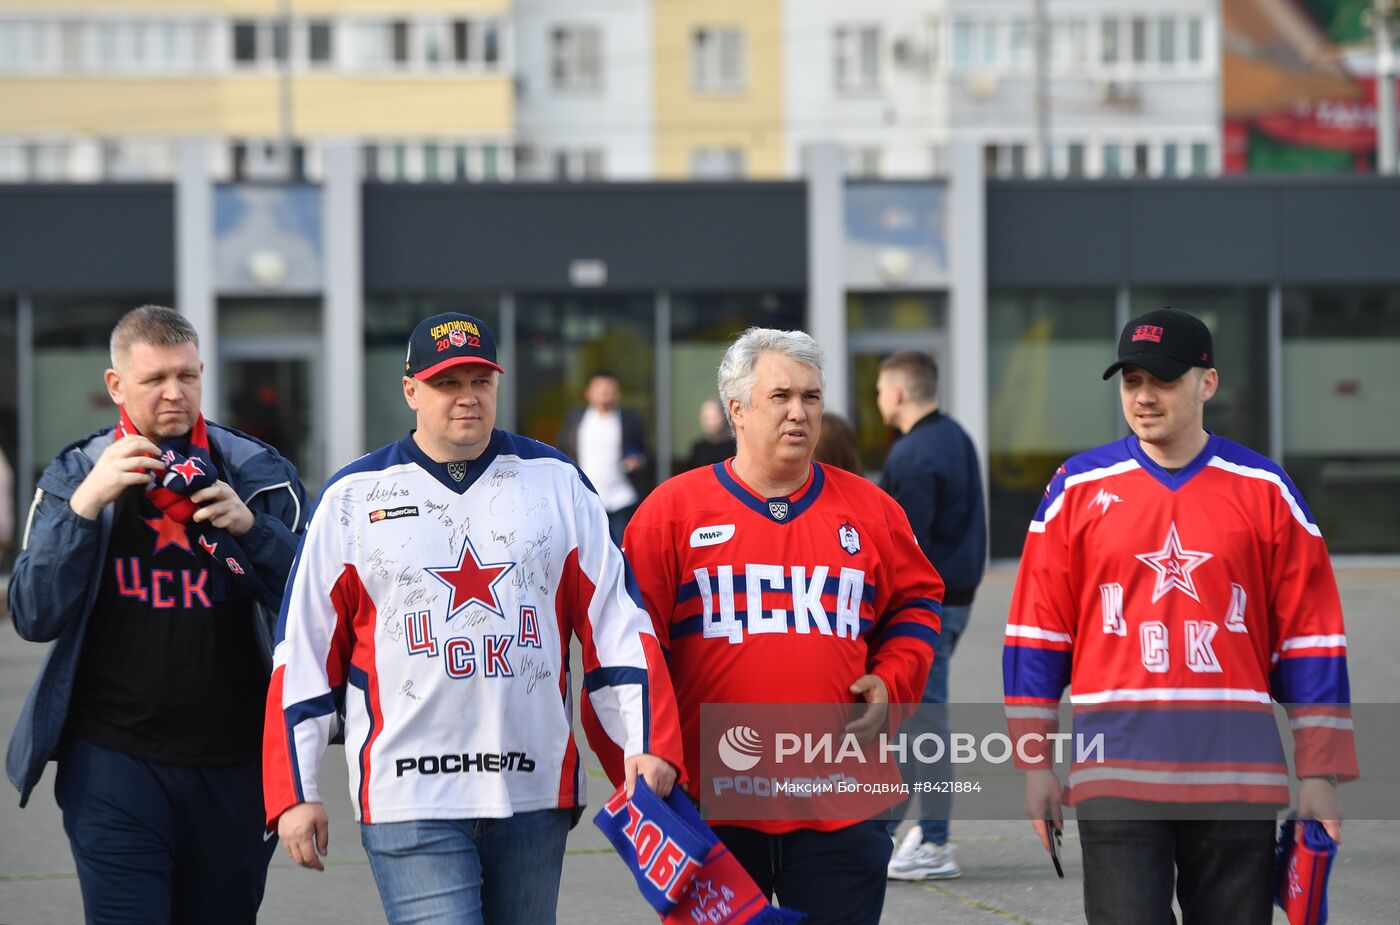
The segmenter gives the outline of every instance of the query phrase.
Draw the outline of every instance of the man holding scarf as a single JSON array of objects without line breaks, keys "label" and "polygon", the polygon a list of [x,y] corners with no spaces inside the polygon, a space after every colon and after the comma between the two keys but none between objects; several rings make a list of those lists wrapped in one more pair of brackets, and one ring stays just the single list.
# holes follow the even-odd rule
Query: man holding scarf
[{"label": "man holding scarf", "polygon": [[175,310],[146,305],[127,313],[113,330],[105,385],[119,412],[117,426],[71,444],[50,464],[39,481],[8,593],[16,630],[24,639],[54,643],[29,696],[9,748],[6,771],[26,802],[50,758],[58,761],[55,792],[73,852],[89,923],[255,922],[275,841],[262,824],[260,756],[262,712],[271,664],[271,631],[304,520],[304,489],[293,466],[272,448],[242,433],[205,421],[200,411],[202,370],[195,329]]}]

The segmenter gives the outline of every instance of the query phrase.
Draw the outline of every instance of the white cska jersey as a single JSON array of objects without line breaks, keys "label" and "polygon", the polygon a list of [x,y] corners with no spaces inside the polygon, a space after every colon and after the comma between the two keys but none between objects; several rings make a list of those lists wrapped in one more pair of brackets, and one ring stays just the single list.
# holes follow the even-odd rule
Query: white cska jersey
[{"label": "white cska jersey", "polygon": [[614,774],[624,758],[648,751],[681,765],[675,706],[661,651],[619,549],[610,539],[605,509],[573,463],[550,447],[517,435],[495,430],[486,452],[473,462],[440,464],[429,459],[409,437],[367,455],[338,472],[325,487],[289,580],[279,624],[265,730],[264,786],[269,824],[295,803],[318,800],[317,775],[326,745],[342,730],[356,819],[366,823],[435,818],[498,818],[532,810],[582,807],[585,794],[582,767],[572,733],[568,641],[580,638],[588,699],[583,720],[595,751]]}]

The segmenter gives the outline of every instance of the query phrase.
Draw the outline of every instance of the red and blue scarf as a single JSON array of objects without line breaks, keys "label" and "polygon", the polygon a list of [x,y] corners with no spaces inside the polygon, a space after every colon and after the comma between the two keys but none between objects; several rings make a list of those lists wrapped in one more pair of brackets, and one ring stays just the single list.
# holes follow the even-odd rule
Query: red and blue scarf
[{"label": "red and blue scarf", "polygon": [[1337,851],[1337,843],[1331,839],[1320,822],[1311,819],[1299,821],[1291,817],[1282,824],[1276,850],[1276,887],[1275,904],[1284,911],[1290,925],[1325,925],[1328,919],[1327,888],[1331,867]]},{"label": "red and blue scarf", "polygon": [[[209,523],[194,522],[193,516],[198,507],[189,496],[215,484],[218,479],[218,472],[210,450],[206,421],[201,413],[188,435],[158,441],[165,468],[147,489],[147,496],[164,515],[185,525],[188,534],[192,534],[198,546],[218,564],[227,570],[246,595],[276,610],[281,592],[271,593],[252,566],[240,544],[230,533]],[[114,436],[116,440],[141,433],[122,406]]]},{"label": "red and blue scarf", "polygon": [[665,925],[783,925],[802,921],[802,913],[774,908],[735,858],[720,841],[677,786],[665,800],[653,793],[640,776],[630,800],[620,787],[594,819],[633,874],[645,899],[655,908]]}]

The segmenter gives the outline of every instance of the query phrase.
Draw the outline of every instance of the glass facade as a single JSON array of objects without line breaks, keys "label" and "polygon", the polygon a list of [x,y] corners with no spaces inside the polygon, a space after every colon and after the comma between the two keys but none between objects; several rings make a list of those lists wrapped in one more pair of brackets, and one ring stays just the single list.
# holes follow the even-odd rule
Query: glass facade
[{"label": "glass facade", "polygon": [[17,306],[15,299],[0,296],[0,457],[0,467],[9,473],[7,484],[0,487],[7,494],[0,497],[0,510],[8,511],[9,517],[0,519],[8,522],[8,530],[0,523],[0,573],[7,572],[23,526],[21,522],[25,512],[19,497],[19,485],[14,475],[19,463],[18,353]]},{"label": "glass facade", "polygon": [[717,369],[724,352],[736,336],[751,325],[789,330],[802,327],[804,322],[804,299],[801,293],[751,293],[677,294],[670,299],[670,368],[671,472],[683,471],[694,443],[701,435],[697,412],[702,402],[717,395]]},{"label": "glass facade", "polygon": [[[880,471],[897,433],[883,422],[876,404],[876,382],[881,362],[892,354],[905,349],[917,349],[931,354],[940,367],[940,383],[948,382],[946,339],[947,325],[947,293],[940,292],[850,293],[846,302],[849,345],[851,422],[856,434],[863,467],[872,475]],[[944,390],[940,385],[940,400]]]},{"label": "glass facade", "polygon": [[1056,468],[1066,457],[1109,441],[1123,433],[1117,390],[1101,379],[1101,372],[1112,360],[1117,333],[1114,290],[991,291],[988,300],[988,468],[990,547],[993,558],[1018,558],[1029,523]]},{"label": "glass facade", "polygon": [[1268,323],[1268,290],[1261,288],[1137,288],[1131,292],[1132,316],[1166,306],[1175,307],[1199,317],[1211,329],[1220,381],[1217,393],[1205,406],[1205,427],[1212,432],[1220,434],[1265,455],[1270,451],[1269,416]]},{"label": "glass facade", "polygon": [[655,383],[655,297],[651,294],[582,294],[577,293],[517,295],[517,370],[509,373],[514,379],[518,432],[551,444],[556,444],[566,416],[570,409],[583,404],[583,394],[590,376],[597,371],[610,371],[618,377],[621,389],[621,405],[638,413],[647,424],[648,447],[654,449],[657,406]]},{"label": "glass facade", "polygon": [[1283,301],[1282,404],[1283,464],[1306,500],[1332,553],[1400,553],[1400,419],[1394,398],[1394,374],[1400,359],[1400,289],[1360,288],[1286,289]]},{"label": "glass facade", "polygon": [[33,448],[34,480],[60,450],[83,435],[117,424],[118,415],[105,386],[103,374],[110,365],[110,334],[118,319],[130,309],[146,303],[171,304],[170,294],[149,297],[107,298],[61,300],[35,299],[33,307],[34,326],[33,365],[34,384]]}]

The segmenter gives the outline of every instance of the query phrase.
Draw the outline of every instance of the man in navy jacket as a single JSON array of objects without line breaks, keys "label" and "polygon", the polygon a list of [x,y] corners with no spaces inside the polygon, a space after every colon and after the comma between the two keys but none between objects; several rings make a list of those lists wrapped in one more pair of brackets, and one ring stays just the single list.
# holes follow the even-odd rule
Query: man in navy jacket
[{"label": "man in navy jacket", "polygon": [[119,424],[65,447],[40,477],[9,588],[9,606],[20,637],[52,643],[7,750],[7,772],[25,804],[49,759],[59,762],[55,791],[72,848],[89,922],[254,922],[275,841],[263,831],[260,762],[261,729],[276,612],[304,522],[304,489],[293,466],[269,446],[236,431],[206,422],[199,410],[202,370],[195,331],[181,315],[167,308],[144,306],[126,314],[112,333],[112,363],[104,377]]},{"label": "man in navy jacket", "polygon": [[[980,467],[975,448],[963,427],[938,409],[938,367],[930,355],[912,350],[893,354],[882,363],[877,379],[877,405],[885,422],[903,434],[892,447],[882,472],[881,486],[903,506],[922,551],[945,581],[941,629],[922,701],[925,705],[948,703],[948,664],[968,621],[975,592],[982,578],[986,558],[987,536]],[[897,847],[888,867],[889,877],[903,880],[948,879],[960,876],[946,818],[925,819],[911,829]],[[920,711],[925,719],[942,722],[942,713],[927,707]],[[946,762],[934,768],[936,780],[949,779]]]}]

